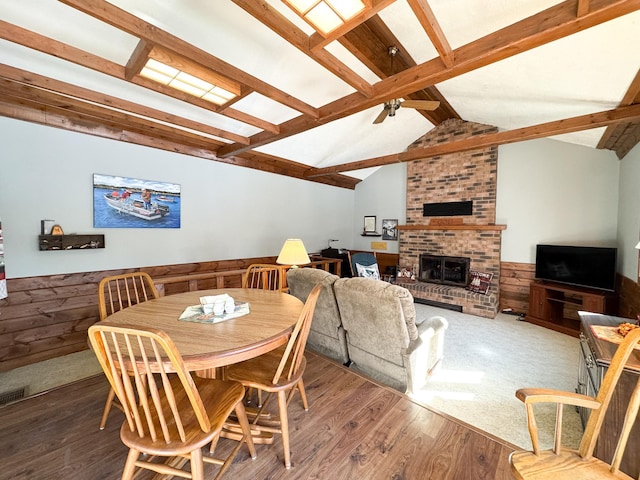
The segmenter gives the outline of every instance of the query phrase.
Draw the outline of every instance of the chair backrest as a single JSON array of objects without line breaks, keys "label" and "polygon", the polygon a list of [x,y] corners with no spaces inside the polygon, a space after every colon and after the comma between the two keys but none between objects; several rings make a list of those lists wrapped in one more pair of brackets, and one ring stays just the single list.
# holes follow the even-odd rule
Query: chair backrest
[{"label": "chair backrest", "polygon": [[371,361],[382,359],[399,365],[403,365],[403,353],[419,336],[416,324],[416,315],[413,296],[406,288],[396,285],[364,278],[342,278],[335,281],[334,290],[343,326],[347,333],[347,339],[351,356],[352,346],[361,351],[371,354]]},{"label": "chair backrest", "polygon": [[359,275],[357,265],[366,266],[368,267],[374,265],[377,267],[377,257],[375,252],[358,252],[354,253],[348,252],[349,262],[351,269],[351,273],[353,277],[363,276],[364,275]]},{"label": "chair backrest", "polygon": [[[607,410],[619,379],[629,358],[639,344],[640,340],[640,328],[636,328],[627,334],[617,349],[606,372],[595,400],[601,404],[600,408],[591,412],[579,447],[579,453],[581,457],[588,458],[592,457]],[[619,433],[618,440],[614,455],[610,464],[610,470],[614,473],[618,471],[625,451],[631,430],[635,423],[640,405],[640,378],[639,378],[629,400],[625,417]],[[637,452],[628,452],[636,456]]]},{"label": "chair backrest", "polygon": [[284,270],[282,266],[274,264],[253,264],[248,267],[243,279],[242,284],[242,288],[252,288],[268,290],[281,290],[284,286]]},{"label": "chair backrest", "polygon": [[144,272],[136,272],[106,277],[100,281],[98,288],[99,309],[100,319],[103,320],[108,316],[120,310],[151,299],[157,299],[159,295],[157,290],[150,275]]},{"label": "chair backrest", "polygon": [[322,284],[317,284],[310,292],[305,304],[287,344],[281,360],[272,381],[274,385],[279,382],[283,374],[288,381],[296,376],[301,366],[304,356],[304,352],[313,316],[318,298],[322,289]]},{"label": "chair backrest", "polygon": [[[107,321],[95,323],[88,331],[90,342],[103,370],[122,405],[130,431],[135,432],[141,437],[150,437],[154,440],[163,438],[166,443],[185,441],[185,424],[196,418],[203,432],[209,432],[211,425],[202,401],[191,376],[184,366],[182,358],[169,336],[161,330],[135,326],[119,327]],[[184,401],[186,395],[188,402]]]}]

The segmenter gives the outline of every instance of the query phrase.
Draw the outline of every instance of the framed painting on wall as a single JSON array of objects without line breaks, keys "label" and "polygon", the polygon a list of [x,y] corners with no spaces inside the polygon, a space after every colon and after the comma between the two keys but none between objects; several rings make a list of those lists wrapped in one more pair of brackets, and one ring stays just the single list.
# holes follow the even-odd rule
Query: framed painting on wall
[{"label": "framed painting on wall", "polygon": [[180,228],[181,214],[180,185],[173,183],[99,174],[93,174],[93,183],[94,228]]},{"label": "framed painting on wall", "polygon": [[375,233],[376,231],[376,216],[364,216],[364,224],[363,233]]},{"label": "framed painting on wall", "polygon": [[397,241],[398,239],[398,219],[382,219],[382,240],[386,240]]}]

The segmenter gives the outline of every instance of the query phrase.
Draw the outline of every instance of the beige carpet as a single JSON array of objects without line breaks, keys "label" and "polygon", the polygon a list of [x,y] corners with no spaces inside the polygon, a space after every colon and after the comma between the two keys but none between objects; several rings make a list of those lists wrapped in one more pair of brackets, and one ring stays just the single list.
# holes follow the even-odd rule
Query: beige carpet
[{"label": "beige carpet", "polygon": [[[449,327],[445,335],[444,358],[438,370],[423,389],[414,395],[414,399],[523,448],[531,449],[531,442],[527,428],[524,404],[514,397],[517,388],[530,387],[550,388],[574,392],[577,383],[579,350],[579,342],[576,338],[519,320],[515,316],[500,314],[493,320],[424,305],[416,304],[418,319],[440,314],[449,320]],[[556,405],[540,404],[537,408],[541,442],[545,448],[552,447]],[[582,434],[582,427],[579,415],[574,407],[566,407],[564,413],[563,444],[576,447]]]}]

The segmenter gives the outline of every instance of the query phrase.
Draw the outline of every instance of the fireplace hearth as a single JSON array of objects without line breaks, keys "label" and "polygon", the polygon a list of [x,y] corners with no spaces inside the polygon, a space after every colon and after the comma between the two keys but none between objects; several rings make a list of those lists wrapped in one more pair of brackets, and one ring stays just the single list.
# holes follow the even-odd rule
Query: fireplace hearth
[{"label": "fireplace hearth", "polygon": [[423,254],[420,257],[419,271],[418,280],[424,282],[435,283],[462,287],[466,287],[469,281],[470,258],[464,257],[458,257]]}]

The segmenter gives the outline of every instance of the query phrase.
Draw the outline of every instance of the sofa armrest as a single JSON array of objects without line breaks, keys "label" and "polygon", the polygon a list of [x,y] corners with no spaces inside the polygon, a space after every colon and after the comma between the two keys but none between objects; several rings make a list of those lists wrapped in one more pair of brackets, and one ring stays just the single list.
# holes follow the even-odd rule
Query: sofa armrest
[{"label": "sofa armrest", "polygon": [[444,317],[438,316],[434,316],[425,320],[418,325],[418,331],[419,335],[418,339],[412,342],[405,352],[405,359],[408,372],[408,384],[407,389],[409,393],[417,390],[423,387],[429,377],[442,359],[444,347],[444,333],[448,326],[448,322]]}]

